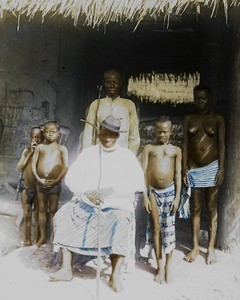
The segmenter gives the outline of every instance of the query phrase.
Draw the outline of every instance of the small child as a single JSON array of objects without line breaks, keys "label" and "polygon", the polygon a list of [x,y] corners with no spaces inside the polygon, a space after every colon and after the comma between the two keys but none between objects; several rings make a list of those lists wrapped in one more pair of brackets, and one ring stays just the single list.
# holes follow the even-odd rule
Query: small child
[{"label": "small child", "polygon": [[43,127],[44,142],[36,147],[32,161],[32,169],[37,182],[37,193],[39,204],[39,221],[40,237],[37,243],[38,247],[46,243],[47,237],[47,213],[49,210],[50,216],[50,223],[51,237],[52,239],[53,225],[53,218],[58,208],[58,202],[61,189],[61,180],[67,172],[68,167],[68,153],[67,148],[63,145],[58,144],[58,141],[60,133],[60,124],[54,121],[49,121],[44,124]]},{"label": "small child", "polygon": [[24,181],[23,186],[23,190],[21,195],[24,214],[24,232],[25,236],[24,241],[24,246],[28,246],[32,245],[31,237],[32,215],[32,207],[34,202],[35,229],[35,242],[37,242],[39,236],[38,219],[38,201],[36,195],[37,194],[36,187],[36,180],[32,171],[32,157],[36,147],[39,144],[43,141],[43,136],[42,131],[40,127],[32,127],[30,134],[30,143],[28,147],[23,150],[22,154],[17,166],[19,172],[23,172],[23,177],[22,177]]},{"label": "small child", "polygon": [[143,200],[143,205],[147,212],[151,215],[154,249],[157,262],[157,273],[154,280],[159,283],[170,283],[171,279],[171,262],[173,250],[175,247],[176,242],[175,231],[175,214],[179,205],[181,190],[181,166],[182,154],[180,148],[169,143],[170,138],[173,133],[172,130],[172,122],[168,116],[161,116],[156,122],[155,127],[156,145],[146,145],[143,150],[143,167],[148,194],[144,193]]}]

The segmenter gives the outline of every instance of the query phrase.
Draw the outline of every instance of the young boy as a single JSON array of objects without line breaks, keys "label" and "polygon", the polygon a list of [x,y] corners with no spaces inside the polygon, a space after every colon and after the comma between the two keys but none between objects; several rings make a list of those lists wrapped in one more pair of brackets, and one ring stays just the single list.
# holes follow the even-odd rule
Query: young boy
[{"label": "young boy", "polygon": [[176,243],[175,232],[175,215],[180,201],[181,185],[181,162],[182,156],[180,148],[169,143],[170,138],[173,133],[172,130],[172,122],[168,116],[161,116],[156,122],[155,127],[156,145],[146,145],[143,150],[143,170],[145,174],[145,179],[148,192],[148,197],[145,192],[143,199],[143,205],[147,212],[147,213],[151,214],[153,226],[153,239],[154,247],[157,263],[157,273],[154,280],[159,283],[170,283],[171,279],[171,263],[172,253]]},{"label": "young boy", "polygon": [[34,202],[35,227],[35,242],[37,242],[39,233],[38,222],[38,203],[36,195],[36,180],[32,171],[32,157],[36,147],[39,144],[43,141],[43,136],[42,131],[40,127],[32,127],[30,134],[30,143],[28,147],[23,150],[22,154],[17,166],[19,172],[23,172],[23,179],[24,181],[22,195],[22,202],[24,214],[24,232],[25,236],[24,241],[24,246],[28,246],[32,245],[31,236],[32,212],[32,206]]},{"label": "young boy", "polygon": [[50,212],[50,229],[52,234],[53,224],[53,218],[57,210],[59,197],[61,190],[61,180],[67,172],[68,160],[68,153],[66,148],[64,145],[60,145],[57,141],[59,137],[60,126],[57,122],[49,121],[44,124],[43,127],[44,142],[36,147],[32,161],[32,169],[37,182],[37,193],[39,204],[39,221],[40,237],[37,243],[38,247],[46,243],[47,237],[47,212]]}]

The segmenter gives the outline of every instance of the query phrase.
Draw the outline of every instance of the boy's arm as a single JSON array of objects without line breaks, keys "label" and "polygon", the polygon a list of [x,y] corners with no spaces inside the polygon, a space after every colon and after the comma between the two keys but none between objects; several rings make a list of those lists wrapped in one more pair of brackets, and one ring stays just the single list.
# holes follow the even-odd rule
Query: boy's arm
[{"label": "boy's arm", "polygon": [[18,171],[23,172],[29,160],[32,156],[36,147],[36,143],[35,142],[31,142],[30,147],[31,148],[25,148],[23,151],[20,159],[17,166]]},{"label": "boy's arm", "polygon": [[183,146],[182,163],[182,173],[183,181],[186,186],[188,185],[187,181],[187,177],[188,163],[187,164],[188,158],[188,142],[189,144],[188,137],[188,128],[189,120],[188,116],[184,118],[183,127]]},{"label": "boy's arm", "polygon": [[176,151],[175,166],[174,185],[175,183],[175,197],[173,202],[172,205],[171,211],[175,214],[177,210],[180,202],[181,193],[182,175],[181,176],[182,168],[182,153],[180,148],[178,147],[176,147]]},{"label": "boy's arm", "polygon": [[37,146],[35,149],[32,159],[32,170],[35,177],[37,181],[43,184],[44,184],[45,180],[44,181],[43,183],[43,179],[42,179],[38,176],[37,169],[37,165],[39,157],[39,147],[41,146]]},{"label": "boy's arm", "polygon": [[62,150],[61,148],[62,158],[62,170],[59,175],[57,179],[56,178],[56,183],[58,183],[65,175],[68,169],[68,152],[67,148],[63,145],[61,146]]},{"label": "boy's arm", "polygon": [[19,172],[23,172],[23,169],[24,171],[26,164],[27,166],[27,163],[32,155],[33,154],[29,151],[28,153],[28,149],[24,149],[22,153],[21,157],[17,165],[17,168]]},{"label": "boy's arm", "polygon": [[[146,145],[143,150],[142,159],[142,166],[144,174],[145,180],[145,184],[148,191],[149,186],[147,172],[148,163],[149,159],[149,154],[151,147],[151,145]],[[145,208],[146,212],[150,214],[151,212],[151,204],[149,199],[147,195],[147,191],[143,192],[143,208]]]}]

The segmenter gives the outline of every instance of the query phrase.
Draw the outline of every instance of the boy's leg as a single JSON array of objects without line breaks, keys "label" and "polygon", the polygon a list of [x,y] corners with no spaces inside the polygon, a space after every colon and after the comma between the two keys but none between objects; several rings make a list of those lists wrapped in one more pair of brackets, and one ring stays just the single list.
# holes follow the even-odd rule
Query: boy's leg
[{"label": "boy's leg", "polygon": [[161,283],[166,280],[165,279],[165,255],[163,254],[162,247],[162,240],[161,231],[160,218],[158,209],[155,197],[152,192],[151,194],[150,192],[150,197],[151,205],[152,209],[151,214],[153,222],[153,231],[154,249],[157,262],[157,273],[154,279],[156,282]]},{"label": "boy's leg", "polygon": [[31,238],[31,228],[32,208],[30,204],[27,204],[27,193],[25,188],[22,192],[22,202],[24,214],[24,246],[30,246],[32,245]]},{"label": "boy's leg", "polygon": [[121,270],[123,263],[124,257],[116,254],[111,254],[110,257],[112,268],[112,272],[110,276],[109,282],[109,286],[116,292],[120,292],[124,289],[123,288],[121,280]]},{"label": "boy's leg", "polygon": [[173,251],[169,252],[171,253],[166,254],[166,258],[165,271],[165,279],[166,283],[171,283],[172,279],[172,257]]},{"label": "boy's leg", "polygon": [[39,226],[39,205],[37,195],[34,200],[34,213],[35,225],[34,227],[35,231],[34,235],[35,243],[37,243],[40,237]]},{"label": "boy's leg", "polygon": [[50,240],[53,241],[53,220],[54,216],[57,211],[58,208],[59,194],[52,194],[50,195],[49,196],[49,206],[50,222]]},{"label": "boy's leg", "polygon": [[62,248],[62,266],[60,270],[55,273],[50,274],[49,280],[52,281],[68,281],[72,280],[73,276],[72,265],[72,254],[68,249]]},{"label": "boy's leg", "polygon": [[193,249],[183,258],[188,262],[193,262],[196,258],[196,257],[199,253],[199,244],[200,224],[201,220],[202,200],[202,195],[203,189],[201,188],[193,188],[192,191],[191,200],[190,198],[191,204],[191,213],[192,223],[193,243]]},{"label": "boy's leg", "polygon": [[44,244],[46,243],[47,237],[46,229],[47,221],[47,197],[49,196],[43,193],[38,190],[37,193],[38,200],[39,206],[39,225],[40,237],[37,243],[38,248],[39,247]]},{"label": "boy's leg", "polygon": [[205,193],[207,211],[208,211],[209,232],[209,242],[207,256],[207,264],[213,264],[217,262],[217,258],[214,249],[217,233],[217,217],[218,219],[217,208],[218,188],[214,187],[208,187],[210,188],[206,188]]}]

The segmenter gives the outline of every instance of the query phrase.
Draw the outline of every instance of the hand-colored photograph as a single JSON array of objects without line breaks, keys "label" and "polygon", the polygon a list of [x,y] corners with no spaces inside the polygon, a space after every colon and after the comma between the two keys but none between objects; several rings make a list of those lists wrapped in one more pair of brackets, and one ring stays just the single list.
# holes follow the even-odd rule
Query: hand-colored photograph
[{"label": "hand-colored photograph", "polygon": [[10,0],[0,2],[0,262],[1,300],[44,300],[48,299],[121,300],[135,299],[196,300],[240,300],[240,225],[239,184],[240,156],[239,152],[240,106],[240,6],[238,0],[117,0],[82,0],[70,1]]}]

